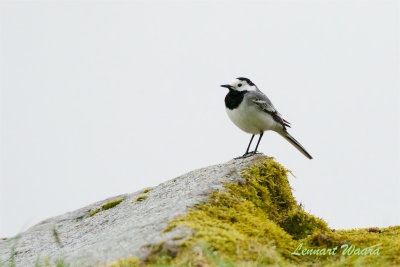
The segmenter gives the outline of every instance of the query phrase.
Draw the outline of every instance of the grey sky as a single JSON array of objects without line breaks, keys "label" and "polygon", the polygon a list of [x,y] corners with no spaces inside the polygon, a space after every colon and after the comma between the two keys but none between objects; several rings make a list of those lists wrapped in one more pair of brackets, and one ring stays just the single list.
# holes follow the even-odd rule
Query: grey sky
[{"label": "grey sky", "polygon": [[266,133],[259,150],[276,158],[297,176],[290,179],[296,198],[312,213],[323,218],[334,228],[400,225],[400,200],[400,105],[399,1],[341,1],[195,2],[79,2],[67,3],[2,1],[0,5],[1,168],[0,191],[0,236],[10,236],[45,218],[63,213],[111,196],[155,185],[196,168],[226,161],[243,153],[250,137],[232,124],[226,114],[223,101],[227,90],[218,86],[240,76],[250,77],[270,98],[276,107],[293,126],[291,132],[315,158],[311,162],[277,134]]}]

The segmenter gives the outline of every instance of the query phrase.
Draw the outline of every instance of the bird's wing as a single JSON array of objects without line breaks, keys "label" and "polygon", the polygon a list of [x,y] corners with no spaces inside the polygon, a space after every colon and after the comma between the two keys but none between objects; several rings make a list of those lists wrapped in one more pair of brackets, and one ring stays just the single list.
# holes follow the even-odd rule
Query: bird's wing
[{"label": "bird's wing", "polygon": [[283,127],[285,130],[286,128],[284,127],[291,127],[289,122],[285,120],[282,116],[273,105],[272,103],[267,96],[260,91],[256,92],[252,92],[248,97],[250,101],[257,105],[261,110],[271,115],[276,122],[280,123]]}]

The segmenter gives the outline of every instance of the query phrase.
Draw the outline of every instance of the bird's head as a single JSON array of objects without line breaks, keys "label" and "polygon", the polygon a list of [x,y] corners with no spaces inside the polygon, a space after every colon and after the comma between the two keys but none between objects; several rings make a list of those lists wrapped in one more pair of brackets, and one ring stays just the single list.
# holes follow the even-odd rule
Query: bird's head
[{"label": "bird's head", "polygon": [[256,85],[249,79],[248,78],[240,77],[239,78],[235,78],[237,79],[233,82],[234,83],[221,85],[221,87],[224,87],[230,89],[228,90],[241,91],[256,91],[257,89]]}]

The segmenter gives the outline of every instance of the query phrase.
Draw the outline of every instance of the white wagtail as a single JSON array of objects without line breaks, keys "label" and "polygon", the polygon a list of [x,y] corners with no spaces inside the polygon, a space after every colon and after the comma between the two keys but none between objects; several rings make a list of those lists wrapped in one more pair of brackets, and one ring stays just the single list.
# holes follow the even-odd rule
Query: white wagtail
[{"label": "white wagtail", "polygon": [[[265,94],[261,92],[255,84],[248,78],[239,77],[236,81],[231,84],[221,85],[221,87],[229,88],[229,91],[225,98],[225,104],[228,115],[232,122],[242,130],[253,135],[245,153],[241,158],[256,154],[258,146],[265,131],[270,130],[274,131],[278,133],[293,145],[303,154],[308,158],[312,160],[312,157],[299,142],[288,133],[286,128],[290,127],[290,123],[284,119],[282,117]],[[253,152],[249,152],[250,146],[256,133],[260,135],[260,136],[255,149]]]}]

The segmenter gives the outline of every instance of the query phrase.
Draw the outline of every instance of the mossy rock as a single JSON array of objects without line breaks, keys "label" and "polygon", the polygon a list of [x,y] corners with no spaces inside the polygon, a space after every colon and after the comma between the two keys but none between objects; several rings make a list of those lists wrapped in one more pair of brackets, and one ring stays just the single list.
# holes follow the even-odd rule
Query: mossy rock
[{"label": "mossy rock", "polygon": [[[170,251],[163,246],[157,246],[141,265],[158,266],[265,266],[269,265],[288,266],[308,266],[318,264],[333,266],[353,265],[360,266],[370,265],[377,266],[391,266],[400,265],[400,227],[387,228],[379,232],[375,231],[369,232],[364,229],[345,231],[332,231],[323,220],[304,211],[294,198],[287,177],[290,172],[271,158],[267,158],[242,172],[243,181],[225,185],[226,190],[218,192],[213,192],[209,200],[192,208],[187,214],[176,219],[170,223],[165,232],[169,231],[179,226],[190,228],[194,234],[190,236],[181,244],[178,253]],[[375,256],[371,255],[367,256],[350,255],[320,256],[313,255],[297,256],[292,254],[301,243],[309,247],[322,247],[341,246],[345,244],[367,247],[381,243],[386,255]]]}]

